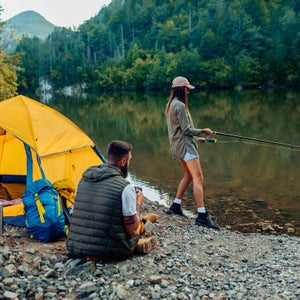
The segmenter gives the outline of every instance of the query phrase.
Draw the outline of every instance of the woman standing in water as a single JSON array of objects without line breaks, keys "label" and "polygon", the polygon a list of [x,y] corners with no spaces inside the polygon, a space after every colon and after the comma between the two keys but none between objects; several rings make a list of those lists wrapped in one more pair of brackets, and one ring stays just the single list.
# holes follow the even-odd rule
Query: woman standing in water
[{"label": "woman standing in water", "polygon": [[172,204],[165,213],[185,216],[181,208],[182,198],[190,183],[193,182],[193,192],[198,214],[198,215],[194,224],[219,230],[219,226],[213,222],[204,205],[203,188],[203,184],[204,180],[198,152],[198,148],[197,141],[203,143],[205,142],[205,138],[198,138],[202,134],[209,135],[209,136],[213,135],[213,131],[209,128],[199,129],[194,128],[193,122],[188,107],[188,100],[187,96],[190,90],[196,88],[189,83],[189,81],[185,78],[180,76],[175,78],[172,83],[172,88],[165,112],[167,117],[168,133],[169,140],[173,157],[181,162],[184,174],[183,177],[179,183],[175,199]]}]

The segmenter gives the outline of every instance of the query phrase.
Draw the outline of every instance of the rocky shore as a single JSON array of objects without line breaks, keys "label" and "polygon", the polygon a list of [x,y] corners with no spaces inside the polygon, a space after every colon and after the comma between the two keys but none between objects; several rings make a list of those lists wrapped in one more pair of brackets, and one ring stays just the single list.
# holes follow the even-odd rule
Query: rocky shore
[{"label": "rocky shore", "polygon": [[146,255],[136,255],[125,261],[110,263],[94,262],[67,258],[64,238],[54,243],[43,243],[29,239],[25,229],[5,225],[3,234],[0,238],[0,299],[32,299],[36,300],[51,299],[192,299],[300,299],[300,237],[284,235],[266,235],[255,233],[245,233],[224,229],[217,231],[195,226],[193,218],[184,218],[163,214],[163,206],[146,200],[143,206],[144,212],[156,212],[160,216],[154,232],[159,242],[158,248]]}]

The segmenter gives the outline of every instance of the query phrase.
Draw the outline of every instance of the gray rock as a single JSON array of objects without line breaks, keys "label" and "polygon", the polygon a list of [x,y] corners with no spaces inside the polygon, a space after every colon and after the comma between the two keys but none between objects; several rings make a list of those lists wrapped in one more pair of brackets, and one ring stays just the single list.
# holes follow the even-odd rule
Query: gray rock
[{"label": "gray rock", "polygon": [[3,298],[10,299],[16,299],[18,298],[18,294],[13,292],[7,291],[5,291],[3,296],[5,297]]},{"label": "gray rock", "polygon": [[[300,299],[300,278],[299,255],[300,241],[299,237],[284,235],[276,236],[272,235],[248,234],[224,230],[216,231],[205,228],[194,226],[194,219],[181,219],[175,216],[161,215],[162,220],[156,230],[159,247],[155,250],[146,255],[135,255],[124,261],[111,263],[93,262],[80,259],[67,259],[65,248],[65,241],[45,244],[29,240],[21,229],[7,230],[7,235],[0,236],[0,299],[64,299],[68,300],[85,299],[187,299],[214,299],[218,300],[229,299]],[[22,247],[16,246],[14,236],[20,236],[17,241]]]}]

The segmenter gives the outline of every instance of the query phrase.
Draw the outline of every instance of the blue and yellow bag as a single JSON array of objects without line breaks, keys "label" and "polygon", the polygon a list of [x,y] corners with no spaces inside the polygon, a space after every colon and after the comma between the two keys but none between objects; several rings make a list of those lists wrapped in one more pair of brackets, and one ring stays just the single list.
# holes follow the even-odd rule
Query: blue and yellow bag
[{"label": "blue and yellow bag", "polygon": [[[58,238],[66,234],[65,219],[61,204],[61,200],[56,190],[51,183],[51,182],[46,179],[43,171],[40,165],[42,179],[32,181],[32,168],[27,163],[27,177],[26,188],[23,194],[22,199],[24,205],[25,217],[25,224],[28,234],[34,238],[46,242],[54,241]],[[27,159],[30,163],[31,157],[31,152],[28,146],[25,145],[27,155]]]}]

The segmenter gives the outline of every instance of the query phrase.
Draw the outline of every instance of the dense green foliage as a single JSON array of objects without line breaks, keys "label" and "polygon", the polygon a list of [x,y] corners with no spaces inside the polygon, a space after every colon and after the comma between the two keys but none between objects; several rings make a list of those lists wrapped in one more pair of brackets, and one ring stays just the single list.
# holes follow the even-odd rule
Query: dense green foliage
[{"label": "dense green foliage", "polygon": [[[17,91],[18,84],[17,83],[17,73],[19,61],[19,56],[17,55],[10,55],[2,49],[1,44],[1,38],[0,41],[0,101],[14,96],[16,95]],[[0,32],[1,34],[2,30],[4,23],[0,21]],[[0,5],[0,16],[2,10]]]},{"label": "dense green foliage", "polygon": [[169,88],[172,77],[180,75],[188,77],[191,82],[201,88],[231,88],[235,87],[296,86],[300,86],[300,0],[294,0],[162,0],[113,0],[109,6],[102,8],[98,15],[81,25],[77,30],[58,28],[44,41],[37,38],[23,38],[16,51],[24,53],[22,60],[24,70],[20,75],[19,83],[27,82],[23,89],[38,88],[40,78],[48,80],[55,89],[70,85],[87,84],[87,88],[118,89],[154,89]]}]

